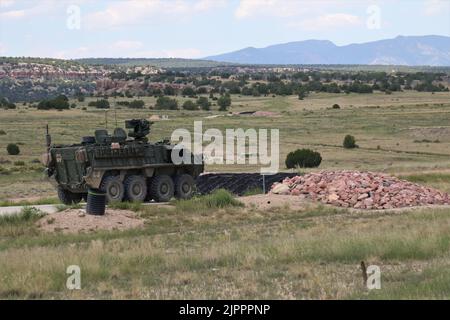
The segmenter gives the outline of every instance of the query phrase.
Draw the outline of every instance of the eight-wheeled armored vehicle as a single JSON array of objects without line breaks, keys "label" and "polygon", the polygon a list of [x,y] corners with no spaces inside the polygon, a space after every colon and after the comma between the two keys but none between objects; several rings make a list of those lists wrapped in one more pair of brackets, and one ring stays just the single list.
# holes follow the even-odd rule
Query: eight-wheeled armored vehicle
[{"label": "eight-wheeled armored vehicle", "polygon": [[[192,197],[195,191],[195,180],[204,171],[203,156],[190,154],[191,161],[174,164],[171,156],[174,145],[167,140],[155,143],[150,143],[147,138],[152,123],[144,119],[133,119],[125,121],[125,127],[129,130],[128,134],[123,128],[116,128],[111,135],[106,129],[95,130],[95,136],[83,137],[81,143],[69,145],[56,145],[51,143],[51,138],[47,131],[47,150],[42,159],[46,167],[46,174],[57,188],[59,199],[65,204],[72,204],[80,202],[87,195],[88,189],[103,191],[108,202],[115,201],[149,201],[164,202],[168,201],[173,197],[184,199]],[[190,152],[185,149],[178,152]]]}]

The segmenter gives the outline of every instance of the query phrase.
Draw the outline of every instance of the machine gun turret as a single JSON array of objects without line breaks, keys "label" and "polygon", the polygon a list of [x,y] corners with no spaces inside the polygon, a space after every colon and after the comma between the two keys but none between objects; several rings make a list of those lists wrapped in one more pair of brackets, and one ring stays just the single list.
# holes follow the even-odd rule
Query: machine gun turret
[{"label": "machine gun turret", "polygon": [[130,120],[125,120],[125,125],[127,129],[131,129],[128,134],[129,137],[132,137],[136,139],[142,139],[146,137],[150,132],[150,126],[154,123],[147,121],[149,120],[141,119],[134,119]]}]

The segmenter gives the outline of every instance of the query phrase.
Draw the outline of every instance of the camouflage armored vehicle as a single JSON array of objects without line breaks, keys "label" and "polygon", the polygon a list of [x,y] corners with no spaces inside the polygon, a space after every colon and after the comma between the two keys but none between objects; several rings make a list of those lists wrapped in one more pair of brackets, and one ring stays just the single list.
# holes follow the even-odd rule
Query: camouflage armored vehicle
[{"label": "camouflage armored vehicle", "polygon": [[[57,188],[59,199],[66,204],[72,204],[80,202],[87,195],[88,189],[99,190],[105,192],[107,201],[145,201],[154,200],[158,202],[167,202],[174,196],[181,199],[189,199],[194,193],[196,179],[204,169],[203,160],[200,155],[200,161],[194,162],[194,155],[191,155],[191,163],[173,164],[171,154],[174,147],[168,140],[151,144],[146,137],[150,132],[150,122],[142,119],[125,120],[125,125],[129,132],[117,127],[110,135],[106,129],[95,130],[95,136],[83,137],[81,143],[70,145],[52,145],[50,136],[47,128],[47,151],[43,156],[43,162],[46,167],[46,174]],[[187,149],[179,152],[189,152]]]}]

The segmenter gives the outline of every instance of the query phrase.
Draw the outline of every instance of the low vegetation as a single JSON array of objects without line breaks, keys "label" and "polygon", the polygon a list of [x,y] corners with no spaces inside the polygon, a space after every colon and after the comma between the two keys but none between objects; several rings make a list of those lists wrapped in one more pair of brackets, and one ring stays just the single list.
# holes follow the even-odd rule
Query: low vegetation
[{"label": "low vegetation", "polygon": [[356,143],[356,140],[354,136],[350,135],[346,135],[344,138],[343,143],[343,147],[346,149],[353,149],[358,147]]},{"label": "low vegetation", "polygon": [[297,168],[314,168],[320,166],[322,159],[320,153],[309,149],[297,149],[297,150],[289,153],[286,158],[285,164],[288,169]]}]

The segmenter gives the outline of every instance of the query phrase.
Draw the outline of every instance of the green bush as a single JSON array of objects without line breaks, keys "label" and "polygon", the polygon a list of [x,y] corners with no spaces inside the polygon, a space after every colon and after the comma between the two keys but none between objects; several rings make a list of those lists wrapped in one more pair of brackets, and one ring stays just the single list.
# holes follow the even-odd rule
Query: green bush
[{"label": "green bush", "polygon": [[210,110],[211,103],[209,102],[208,98],[204,97],[199,97],[196,102],[196,103],[201,109],[206,111]]},{"label": "green bush", "polygon": [[0,130],[0,135],[6,135],[6,132],[4,130]]},{"label": "green bush", "polygon": [[199,109],[197,105],[191,100],[188,100],[183,103],[182,108],[185,110],[197,110]]},{"label": "green bush", "polygon": [[25,162],[23,161],[15,161],[14,164],[16,166],[25,166]]},{"label": "green bush", "polygon": [[202,210],[215,209],[219,208],[232,207],[242,207],[243,205],[240,201],[236,200],[232,194],[228,191],[224,189],[218,189],[212,193],[207,195],[195,197],[191,199],[187,200],[176,200],[175,204],[177,209],[183,212],[198,212]]},{"label": "green bush", "polygon": [[291,152],[287,155],[285,163],[287,168],[294,168],[298,167],[303,168],[311,168],[318,167],[322,160],[320,153],[309,149],[298,149],[295,151]]},{"label": "green bush", "polygon": [[343,142],[343,147],[347,149],[351,149],[356,148],[358,147],[356,143],[355,137],[351,135],[346,135]]},{"label": "green bush", "polygon": [[340,109],[340,108],[339,104],[335,104],[331,107],[334,109]]},{"label": "green bush", "polygon": [[89,106],[95,107],[101,109],[108,109],[110,108],[110,104],[108,100],[104,99],[99,99],[101,100],[93,101],[89,102],[88,105]]},{"label": "green bush", "polygon": [[52,99],[44,100],[40,101],[36,108],[39,110],[49,110],[53,109],[60,110],[69,109],[69,106],[70,107],[68,98],[64,95],[60,95]]},{"label": "green bush", "polygon": [[217,100],[217,104],[219,105],[219,111],[227,111],[228,108],[231,104],[231,99],[230,95],[227,94],[222,96]]},{"label": "green bush", "polygon": [[155,109],[172,110],[177,110],[178,108],[178,103],[176,99],[169,98],[164,96],[162,96],[158,98],[155,106]]},{"label": "green bush", "polygon": [[129,103],[129,108],[136,109],[143,109],[145,105],[145,102],[142,100],[134,100]]},{"label": "green bush", "polygon": [[18,145],[17,144],[13,144],[11,143],[7,145],[7,151],[9,155],[18,155],[20,153],[20,149]]}]

